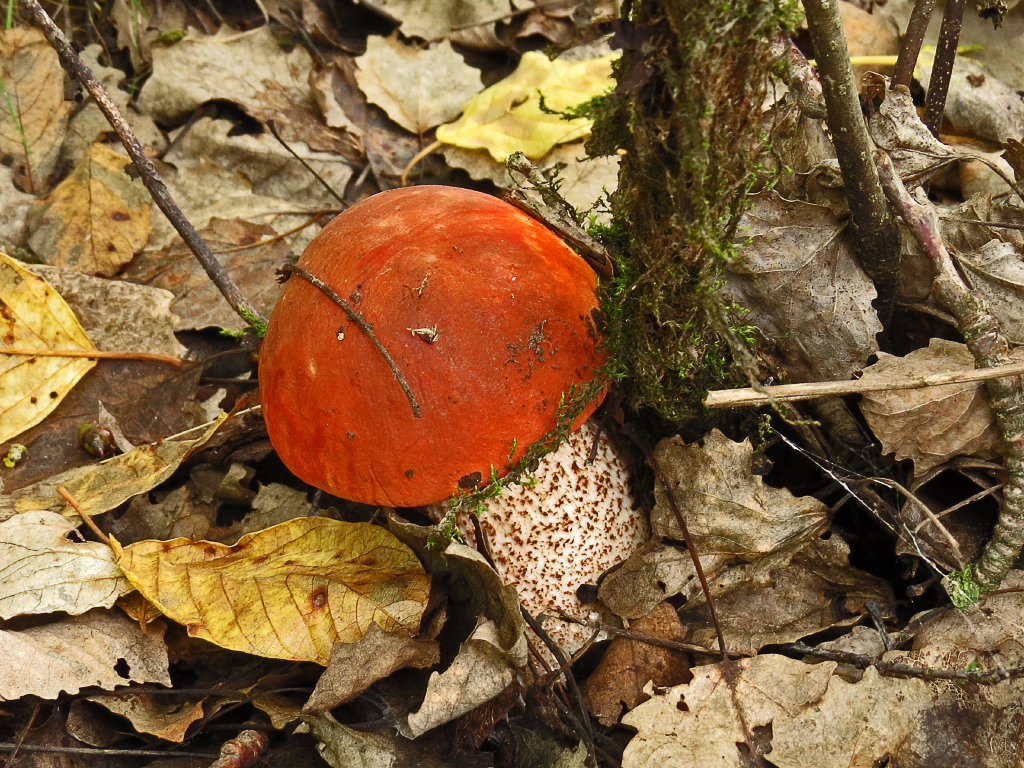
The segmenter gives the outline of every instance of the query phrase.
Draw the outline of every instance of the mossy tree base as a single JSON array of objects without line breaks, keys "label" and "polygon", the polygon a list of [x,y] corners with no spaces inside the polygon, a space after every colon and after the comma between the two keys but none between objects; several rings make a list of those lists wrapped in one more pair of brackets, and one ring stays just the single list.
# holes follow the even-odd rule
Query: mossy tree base
[{"label": "mossy tree base", "polygon": [[[735,384],[756,373],[752,353],[718,291],[722,269],[732,255],[735,230],[751,187],[761,182],[758,161],[766,147],[761,116],[771,62],[770,37],[792,12],[792,2],[747,0],[735,2],[665,2],[635,3],[622,24],[624,54],[618,65],[618,87],[599,112],[589,148],[593,154],[623,153],[623,160],[615,203],[617,276],[606,288],[605,300],[614,359],[627,378],[632,406],[653,408],[670,420],[683,421],[700,412],[700,401],[708,388]],[[748,374],[741,374],[735,363],[740,361]]]}]

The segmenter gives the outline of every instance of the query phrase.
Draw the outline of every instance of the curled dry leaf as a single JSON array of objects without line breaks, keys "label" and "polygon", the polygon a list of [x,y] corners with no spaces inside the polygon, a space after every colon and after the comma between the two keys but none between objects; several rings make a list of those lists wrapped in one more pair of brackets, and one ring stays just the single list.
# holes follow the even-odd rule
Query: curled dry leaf
[{"label": "curled dry leaf", "polygon": [[[4,346],[44,351],[65,350],[83,351],[95,349],[70,308],[59,294],[44,280],[28,271],[21,263],[0,252],[0,335]],[[38,423],[51,413],[74,386],[97,363],[87,358],[77,357],[6,355],[0,353],[0,442],[5,442]]]},{"label": "curled dry leaf", "polygon": [[447,40],[426,49],[413,48],[402,43],[394,37],[371,36],[367,39],[367,52],[355,60],[359,68],[355,74],[359,86],[369,101],[381,107],[389,117],[408,131],[420,133],[457,117],[468,100],[483,88],[479,70],[467,65],[462,56],[455,52]]},{"label": "curled dry leaf", "polygon": [[0,700],[13,700],[30,694],[43,699],[56,699],[61,692],[75,693],[88,686],[111,690],[132,682],[170,685],[167,650],[163,637],[164,627],[159,622],[145,628],[120,612],[97,609],[79,616],[67,617],[57,622],[16,631],[0,629],[0,655],[5,661],[0,667]]},{"label": "curled dry leaf", "polygon": [[185,703],[178,697],[148,694],[137,691],[131,691],[123,694],[112,694],[87,697],[86,700],[99,705],[112,713],[126,717],[137,732],[151,734],[162,740],[177,743],[183,743],[192,724],[212,714],[204,711],[204,698]]},{"label": "curled dry leaf", "polygon": [[[619,722],[622,715],[650,697],[643,690],[648,682],[660,688],[677,685],[689,679],[690,659],[687,653],[658,646],[627,636],[613,638],[598,666],[581,688],[588,708],[604,726],[612,726]],[[654,608],[651,614],[630,623],[630,632],[637,635],[672,641],[681,641],[686,635],[686,630],[672,605],[664,601]]]},{"label": "curled dry leaf", "polygon": [[736,233],[739,246],[735,260],[727,266],[725,295],[750,311],[743,321],[757,327],[774,342],[793,382],[850,378],[878,348],[875,338],[882,328],[872,304],[877,294],[871,281],[860,268],[835,214],[828,207],[784,199],[774,192],[763,192],[754,197],[752,207],[744,214]]},{"label": "curled dry leaf", "polygon": [[[984,386],[979,381],[909,390],[879,391],[864,394],[860,407],[868,425],[881,444],[884,453],[894,453],[897,460],[913,460],[915,477],[920,477],[953,457],[961,455],[994,458],[1000,439]],[[880,352],[878,361],[864,370],[864,378],[884,382],[887,377],[903,378],[926,375],[973,367],[973,357],[964,344],[933,338],[928,347],[916,350],[901,358]]]},{"label": "curled dry leaf", "polygon": [[441,661],[439,645],[436,640],[416,638],[399,632],[387,632],[374,622],[363,636],[353,643],[338,643],[333,647],[328,665],[302,711],[310,713],[325,712],[351,700],[371,685],[399,669],[429,667]]},{"label": "curled dry leaf", "polygon": [[411,551],[385,529],[365,523],[347,523],[321,518],[299,518],[241,538],[234,546],[185,539],[140,541],[123,547],[114,541],[118,562],[130,582],[166,615],[184,626],[189,634],[224,647],[266,657],[327,663],[335,642],[355,642],[375,623],[387,630],[417,631],[429,592],[430,580]]},{"label": "curled dry leaf", "polygon": [[[752,473],[753,449],[748,439],[738,444],[715,429],[705,437],[702,445],[688,444],[677,438],[664,439],[655,449],[655,459],[670,485],[697,550],[702,555],[727,554],[750,560],[773,551],[817,538],[827,525],[827,507],[814,497],[795,497],[787,489],[770,487]],[[655,506],[651,516],[652,529],[656,535],[682,540],[682,534],[663,488],[655,486]]]},{"label": "curled dry leaf", "polygon": [[[873,768],[887,757],[900,765],[926,766],[927,762],[903,762],[914,754],[915,740],[936,697],[927,681],[883,678],[871,667],[860,682],[851,684],[835,674],[836,662],[809,664],[777,655],[762,655],[731,662],[737,669],[727,678],[722,664],[693,668],[694,680],[661,693],[648,688],[652,698],[626,715],[622,722],[639,731],[624,751],[622,768],[645,768],[655,764],[665,766],[718,766],[739,768],[750,763],[745,738],[752,733],[762,754],[769,753],[773,765],[804,768]],[[951,764],[939,759],[935,764]]]},{"label": "curled dry leaf", "polygon": [[517,673],[503,645],[497,624],[482,616],[475,629],[461,646],[458,654],[450,666],[442,672],[432,672],[422,704],[417,711],[410,714],[402,733],[410,738],[416,738],[430,730],[472,711],[482,704],[491,700],[515,682]]},{"label": "curled dry leaf", "polygon": [[210,100],[223,99],[238,104],[247,113],[260,121],[275,120],[284,138],[289,141],[304,141],[311,149],[327,152],[340,152],[346,147],[342,135],[325,125],[313,103],[309,81],[313,63],[310,55],[303,46],[296,46],[287,54],[274,38],[269,26],[261,26],[246,32],[235,32],[225,25],[214,35],[189,34],[175,45],[154,47],[152,74],[143,87],[139,97],[140,108],[159,122],[172,122]]},{"label": "curled dry leaf", "polygon": [[399,22],[402,34],[408,37],[418,37],[429,41],[447,38],[475,47],[498,47],[499,43],[494,33],[495,19],[501,18],[511,10],[510,0],[476,0],[469,2],[462,0],[433,0],[428,5],[420,0],[371,0],[365,4]]},{"label": "curled dry leaf", "polygon": [[23,513],[0,523],[0,620],[20,615],[62,612],[72,615],[81,614],[93,608],[110,608],[118,598],[132,589],[121,573],[108,546],[98,542],[73,541],[70,536],[76,527],[61,515],[46,511]]},{"label": "curled dry leaf", "polygon": [[[827,540],[818,539],[796,552],[774,553],[751,563],[729,568],[718,574],[709,574],[716,613],[729,649],[738,654],[755,654],[765,646],[796,641],[823,631],[856,623],[864,617],[868,601],[876,601],[887,613],[895,602],[889,583],[849,565],[849,546],[834,532]],[[688,641],[710,648],[718,648],[717,634],[704,599],[695,599],[684,606],[679,617],[689,629]]]},{"label": "curled dry leaf", "polygon": [[45,263],[75,268],[88,274],[103,276],[113,276],[144,247],[149,237],[151,200],[141,182],[131,180],[124,171],[129,159],[103,144],[94,144],[72,171],[33,211],[34,223],[29,226],[33,230],[28,242],[32,249]]},{"label": "curled dry leaf", "polygon": [[566,119],[560,114],[552,114],[541,109],[540,98],[542,93],[547,110],[565,111],[611,90],[614,86],[610,69],[617,53],[583,61],[550,60],[540,52],[526,52],[517,69],[508,77],[476,95],[465,104],[462,117],[437,129],[436,136],[440,142],[468,149],[486,149],[497,162],[502,163],[512,152],[521,151],[529,158],[540,158],[556,145],[588,136],[594,122],[588,118]]}]

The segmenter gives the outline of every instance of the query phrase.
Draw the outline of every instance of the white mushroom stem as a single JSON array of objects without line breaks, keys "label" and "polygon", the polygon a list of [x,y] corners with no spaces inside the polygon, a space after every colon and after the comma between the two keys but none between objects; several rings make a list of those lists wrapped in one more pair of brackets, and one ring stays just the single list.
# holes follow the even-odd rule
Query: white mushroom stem
[{"label": "white mushroom stem", "polygon": [[[478,520],[496,569],[505,582],[514,587],[524,608],[534,616],[559,612],[585,620],[598,609],[598,605],[581,603],[575,594],[581,585],[594,583],[604,571],[624,560],[647,540],[649,532],[647,517],[638,510],[630,492],[628,466],[611,441],[591,422],[587,422],[556,450],[544,457],[526,484],[509,484],[499,497],[488,501]],[[541,626],[569,655],[580,649],[593,633],[588,627],[548,617]],[[468,542],[474,542],[472,520],[460,518],[459,525]],[[435,505],[430,512],[436,519],[445,513],[444,505]]]}]

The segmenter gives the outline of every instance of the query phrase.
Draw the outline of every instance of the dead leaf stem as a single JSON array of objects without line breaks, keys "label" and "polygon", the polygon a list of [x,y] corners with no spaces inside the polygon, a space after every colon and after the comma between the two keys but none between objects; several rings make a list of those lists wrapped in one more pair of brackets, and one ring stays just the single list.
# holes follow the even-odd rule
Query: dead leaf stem
[{"label": "dead leaf stem", "polygon": [[352,322],[358,326],[369,338],[387,363],[400,387],[410,403],[414,417],[421,418],[422,410],[402,373],[394,360],[373,331],[373,327],[358,313],[335,291],[322,280],[303,268],[293,264],[287,264],[282,267],[282,271],[286,273],[293,273],[308,281],[322,292],[333,302],[341,308]]},{"label": "dead leaf stem", "polygon": [[86,525],[97,537],[102,542],[110,547],[110,539],[97,525],[92,518],[70,492],[63,486],[59,486],[57,492],[75,511],[79,515]]},{"label": "dead leaf stem", "polygon": [[852,234],[862,268],[875,284],[878,294],[877,307],[884,325],[893,310],[898,285],[900,260],[896,225],[880,185],[872,157],[873,144],[867,131],[849,57],[837,0],[807,0],[804,4],[809,32],[814,50],[827,111],[827,123],[836,151],[851,214]]},{"label": "dead leaf stem", "polygon": [[102,359],[117,359],[140,360],[159,362],[181,367],[184,361],[175,357],[156,353],[123,351],[115,351],[91,349],[34,349],[14,347],[0,347],[0,354],[7,355],[38,357],[56,357]]},{"label": "dead leaf stem", "polygon": [[39,28],[58,56],[64,70],[87,90],[119,137],[133,163],[129,176],[137,175],[150,193],[154,201],[199,261],[210,278],[234,310],[262,337],[267,320],[241,291],[175,202],[159,174],[121,112],[73,48],[63,33],[36,0],[19,0],[21,9],[26,18]]},{"label": "dead leaf stem", "polygon": [[[1008,341],[982,295],[968,287],[957,271],[952,259],[940,236],[937,213],[930,203],[916,201],[905,187],[888,155],[879,150],[875,156],[880,178],[886,194],[933,264],[935,275],[932,290],[936,298],[957,320],[958,327],[979,368],[991,368],[1010,364]],[[969,572],[984,591],[997,588],[1024,547],[1024,387],[1019,376],[1001,376],[985,381],[991,403],[1005,443],[1008,479],[1002,495],[997,523],[990,539]]]}]

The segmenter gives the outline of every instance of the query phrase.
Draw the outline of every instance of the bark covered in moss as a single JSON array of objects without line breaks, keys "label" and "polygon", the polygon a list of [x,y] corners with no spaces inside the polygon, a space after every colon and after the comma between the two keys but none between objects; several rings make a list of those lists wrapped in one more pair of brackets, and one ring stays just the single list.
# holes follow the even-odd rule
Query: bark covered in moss
[{"label": "bark covered in moss", "polygon": [[759,181],[759,163],[767,139],[761,133],[763,105],[771,62],[769,38],[792,7],[792,2],[756,0],[726,2],[666,0],[634,3],[619,33],[625,51],[617,69],[618,87],[599,112],[589,150],[594,154],[621,153],[623,158],[615,207],[615,223],[607,234],[617,250],[617,278],[604,288],[615,361],[627,379],[633,406],[654,408],[666,417],[678,421],[695,415],[706,389],[743,379],[733,361],[751,357],[734,314],[724,307],[717,291],[723,266],[732,254],[735,229],[751,187]]}]

